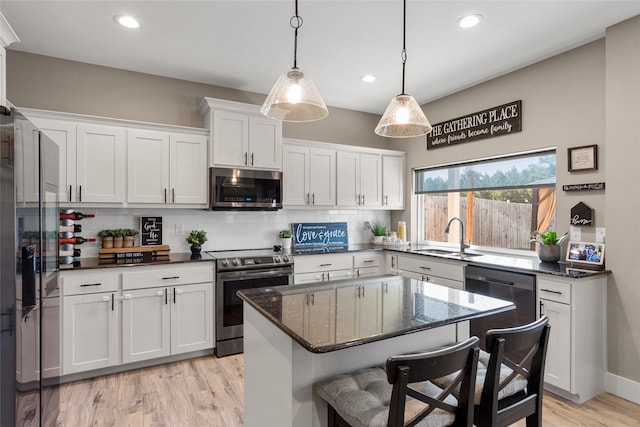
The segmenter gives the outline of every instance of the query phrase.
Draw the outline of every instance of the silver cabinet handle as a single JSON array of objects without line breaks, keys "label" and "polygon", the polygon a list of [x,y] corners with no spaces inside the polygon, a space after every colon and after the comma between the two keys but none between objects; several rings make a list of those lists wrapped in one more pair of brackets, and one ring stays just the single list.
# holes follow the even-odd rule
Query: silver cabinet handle
[{"label": "silver cabinet handle", "polygon": [[72,185],[69,185],[69,202],[72,202]]},{"label": "silver cabinet handle", "polygon": [[254,153],[251,153],[251,166],[255,165],[254,164]]},{"label": "silver cabinet handle", "polygon": [[162,277],[162,280],[179,279],[181,277],[179,276],[170,276],[166,277]]},{"label": "silver cabinet handle", "polygon": [[315,193],[312,193],[312,203],[310,204],[315,205]]},{"label": "silver cabinet handle", "polygon": [[428,270],[430,271],[431,269],[430,267],[422,266],[418,267],[421,269]]},{"label": "silver cabinet handle", "polygon": [[80,287],[87,287],[100,286],[103,284],[101,283],[92,283],[90,284],[81,284]]},{"label": "silver cabinet handle", "polygon": [[164,203],[167,203],[167,188],[164,188]]},{"label": "silver cabinet handle", "polygon": [[388,195],[385,195],[385,205],[388,206]]},{"label": "silver cabinet handle", "polygon": [[79,185],[79,202],[82,202],[82,185]]},{"label": "silver cabinet handle", "polygon": [[365,205],[365,196],[363,193],[362,198],[362,205]]},{"label": "silver cabinet handle", "polygon": [[362,286],[362,298],[366,297],[365,296],[365,288],[366,287]]},{"label": "silver cabinet handle", "polygon": [[245,152],[244,156],[245,158],[244,164],[247,165],[248,165],[248,152]]},{"label": "silver cabinet handle", "polygon": [[547,292],[559,295],[562,295],[562,293],[561,291],[557,291],[548,289],[539,289],[543,292]]},{"label": "silver cabinet handle", "polygon": [[172,188],[172,203],[175,203],[175,188]]},{"label": "silver cabinet handle", "polygon": [[307,193],[306,196],[306,204],[309,205],[310,203],[310,193]]}]

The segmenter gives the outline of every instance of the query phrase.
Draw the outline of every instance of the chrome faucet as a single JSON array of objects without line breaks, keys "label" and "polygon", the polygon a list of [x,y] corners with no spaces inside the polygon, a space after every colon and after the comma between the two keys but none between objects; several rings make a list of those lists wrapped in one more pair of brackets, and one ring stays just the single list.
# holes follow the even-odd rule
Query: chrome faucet
[{"label": "chrome faucet", "polygon": [[452,217],[448,222],[448,223],[444,232],[447,234],[449,233],[451,224],[454,220],[457,220],[460,224],[461,231],[460,244],[460,254],[464,254],[464,250],[470,246],[466,245],[465,246],[464,239],[464,224],[462,220],[458,217]]}]

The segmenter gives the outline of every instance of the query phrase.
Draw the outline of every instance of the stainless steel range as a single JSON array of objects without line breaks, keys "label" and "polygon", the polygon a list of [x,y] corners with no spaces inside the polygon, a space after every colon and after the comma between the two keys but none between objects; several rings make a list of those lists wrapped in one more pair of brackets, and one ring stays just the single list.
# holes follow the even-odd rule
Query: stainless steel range
[{"label": "stainless steel range", "polygon": [[211,251],[206,253],[216,259],[216,306],[215,310],[216,344],[215,355],[220,357],[243,352],[243,302],[235,293],[240,290],[255,288],[280,286],[293,284],[293,256],[270,249],[259,249],[255,250]]}]

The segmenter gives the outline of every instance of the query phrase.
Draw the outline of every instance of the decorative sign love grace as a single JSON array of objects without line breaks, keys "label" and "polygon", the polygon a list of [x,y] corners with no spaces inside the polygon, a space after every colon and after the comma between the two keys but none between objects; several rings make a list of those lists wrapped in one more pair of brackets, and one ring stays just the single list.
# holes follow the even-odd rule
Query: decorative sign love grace
[{"label": "decorative sign love grace", "polygon": [[427,149],[432,149],[504,135],[522,131],[521,119],[522,111],[522,100],[512,102],[443,122],[434,125],[431,133],[427,135]]},{"label": "decorative sign love grace", "polygon": [[309,246],[348,245],[348,234],[346,221],[336,223],[293,223],[293,243],[294,247]]},{"label": "decorative sign love grace", "polygon": [[563,185],[563,191],[577,191],[600,190],[605,190],[605,185],[604,181],[599,183],[589,183],[581,184]]},{"label": "decorative sign love grace", "polygon": [[593,226],[594,216],[594,210],[589,206],[583,202],[580,202],[571,209],[571,217],[570,224],[576,226]]},{"label": "decorative sign love grace", "polygon": [[141,246],[162,245],[162,217],[141,217]]}]

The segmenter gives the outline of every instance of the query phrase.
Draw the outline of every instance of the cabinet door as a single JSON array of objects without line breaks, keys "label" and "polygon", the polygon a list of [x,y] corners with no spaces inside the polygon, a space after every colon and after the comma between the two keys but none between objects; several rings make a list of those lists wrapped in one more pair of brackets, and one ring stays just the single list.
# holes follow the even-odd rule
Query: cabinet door
[{"label": "cabinet door", "polygon": [[259,116],[249,116],[249,166],[257,168],[278,170],[282,170],[282,125],[281,121],[271,119]]},{"label": "cabinet door", "polygon": [[301,337],[306,337],[305,328],[305,320],[307,320],[307,316],[305,316],[307,309],[306,305],[308,296],[307,294],[296,294],[292,295],[283,295],[282,300],[282,321],[285,326]]},{"label": "cabinet door", "polygon": [[203,283],[172,288],[169,296],[171,309],[171,354],[176,354],[198,350],[213,348],[214,335],[213,330],[214,325],[213,316],[213,283]]},{"label": "cabinet door", "polygon": [[117,127],[91,124],[79,124],[77,128],[77,172],[78,202],[119,203],[125,201],[126,153],[126,129]]},{"label": "cabinet door", "polygon": [[129,130],[127,138],[127,168],[128,172],[127,185],[127,201],[131,203],[167,203],[169,184],[169,135],[163,132],[144,130]]},{"label": "cabinet door", "polygon": [[336,156],[337,168],[337,204],[343,206],[356,206],[360,203],[359,172],[359,154],[351,152],[344,152],[338,151]]},{"label": "cabinet door", "polygon": [[18,383],[25,384],[39,380],[39,361],[38,357],[39,351],[39,347],[40,319],[39,310],[33,310],[22,318],[22,309],[21,302],[17,300],[16,321],[16,379]]},{"label": "cabinet door", "polygon": [[31,120],[37,127],[57,144],[59,148],[59,200],[61,203],[77,201],[76,175],[76,123],[59,120],[36,118],[32,118]]},{"label": "cabinet door", "polygon": [[150,359],[169,355],[171,350],[170,339],[170,309],[167,292],[168,288],[154,288],[129,291],[124,292],[122,307],[122,362],[127,363]]},{"label": "cabinet door", "polygon": [[377,207],[382,206],[382,165],[381,156],[378,154],[372,154],[362,153],[360,156],[359,179],[360,193],[362,197],[361,202],[362,205],[372,207]]},{"label": "cabinet door", "polygon": [[382,199],[383,206],[393,209],[404,209],[404,157],[400,156],[394,156],[382,155],[382,174],[383,182],[382,187],[383,201]]},{"label": "cabinet door", "polygon": [[171,203],[178,204],[203,204],[207,204],[208,170],[206,161],[207,149],[207,142],[206,137],[199,135],[195,135],[170,133],[170,173]]},{"label": "cabinet door", "polygon": [[283,205],[288,206],[306,206],[309,202],[309,148],[286,144],[283,149]]},{"label": "cabinet door", "polygon": [[571,348],[571,306],[569,305],[547,300],[540,300],[540,314],[548,315],[551,328],[548,345],[545,370],[544,381],[560,388],[571,392],[571,361],[572,357]]},{"label": "cabinet door", "polygon": [[309,204],[316,206],[334,206],[336,203],[336,151],[330,150],[311,148],[309,152],[309,187],[310,199]]},{"label": "cabinet door", "polygon": [[119,360],[118,332],[120,304],[115,299],[115,294],[111,293],[95,294],[63,297],[63,324],[62,328],[63,342],[63,375],[113,366],[118,364]]},{"label": "cabinet door", "polygon": [[382,331],[382,291],[381,286],[378,282],[373,284],[365,285],[361,286],[362,290],[359,299],[360,303],[359,312],[359,336],[361,337],[373,335]]},{"label": "cabinet door", "polygon": [[42,372],[41,376],[43,379],[48,378],[58,378],[61,374],[61,346],[62,342],[61,338],[61,299],[56,297],[54,298],[45,298],[42,300],[41,321],[42,330],[41,335],[47,338],[42,340],[40,353],[41,359]]},{"label": "cabinet door", "polygon": [[213,111],[213,118],[212,141],[212,156],[211,163],[215,165],[227,167],[232,166],[247,166],[249,133],[248,116],[244,114],[225,111]]},{"label": "cabinet door", "polygon": [[[310,298],[308,316],[309,322],[308,339],[310,343],[317,345],[325,345],[335,343],[336,322],[335,311],[335,292],[333,288],[328,290],[316,291],[310,293]],[[327,311],[326,307],[331,307]],[[316,308],[321,306],[321,309]]]},{"label": "cabinet door", "polygon": [[382,328],[385,333],[399,329],[403,324],[403,282],[393,281],[395,282],[385,282],[382,286],[382,305],[383,303],[382,311],[383,315],[382,322]]},{"label": "cabinet door", "polygon": [[16,200],[20,202],[37,202],[39,199],[39,183],[38,179],[39,169],[38,142],[39,140],[37,128],[31,122],[24,120],[17,120],[15,123],[15,136],[17,151],[16,161],[21,163],[16,164]]}]

